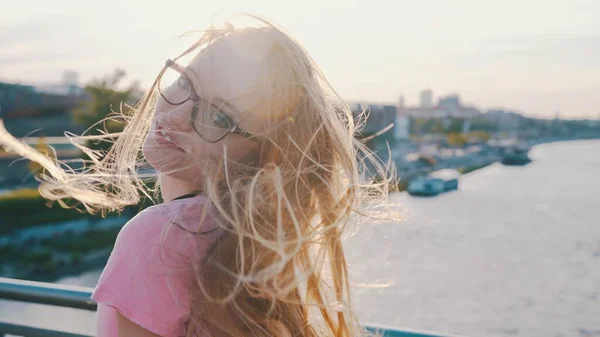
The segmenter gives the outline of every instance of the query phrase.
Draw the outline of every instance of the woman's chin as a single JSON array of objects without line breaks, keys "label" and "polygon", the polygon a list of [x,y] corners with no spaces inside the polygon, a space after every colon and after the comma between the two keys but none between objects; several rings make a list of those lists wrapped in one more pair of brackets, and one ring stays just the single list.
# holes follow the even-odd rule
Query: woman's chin
[{"label": "woman's chin", "polygon": [[203,168],[203,161],[198,161],[191,164],[189,156],[188,156],[180,151],[166,148],[157,144],[151,140],[147,140],[143,145],[142,152],[147,163],[159,173],[180,180],[188,181],[191,183],[195,183],[202,176]]},{"label": "woman's chin", "polygon": [[165,175],[178,180],[187,181],[193,184],[197,183],[199,178],[202,177],[202,169],[197,166],[188,165],[186,166],[181,158],[177,159],[172,159],[167,162],[162,160],[158,161],[154,161],[147,158],[148,163],[158,172],[162,175]]},{"label": "woman's chin", "polygon": [[180,164],[182,161],[182,159],[172,155],[174,153],[166,153],[163,151],[159,151],[152,149],[149,150],[143,149],[143,154],[146,161],[149,165],[157,171],[166,174],[166,173],[175,172],[181,169]]}]

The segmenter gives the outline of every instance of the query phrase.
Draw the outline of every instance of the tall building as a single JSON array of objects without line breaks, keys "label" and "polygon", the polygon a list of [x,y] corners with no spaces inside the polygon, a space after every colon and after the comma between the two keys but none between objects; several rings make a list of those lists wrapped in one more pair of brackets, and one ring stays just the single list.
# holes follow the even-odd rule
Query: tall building
[{"label": "tall building", "polygon": [[78,86],[78,73],[75,71],[65,71],[63,74],[63,84],[67,86]]},{"label": "tall building", "polygon": [[465,133],[469,133],[471,130],[471,120],[467,119],[466,118],[463,122],[462,127],[462,131],[460,132],[467,134]]},{"label": "tall building", "polygon": [[410,121],[409,117],[405,113],[404,101],[404,97],[400,96],[397,104],[396,111],[396,115],[394,123],[394,138],[398,140],[405,140],[409,139]]},{"label": "tall building", "polygon": [[403,95],[400,95],[398,101],[397,109],[398,108],[400,110],[404,110],[405,104],[405,100]]},{"label": "tall building", "polygon": [[456,94],[452,94],[445,97],[440,98],[439,101],[439,106],[445,109],[450,110],[457,110],[461,108],[462,106],[460,98],[460,96]]},{"label": "tall building", "polygon": [[431,90],[428,89],[426,90],[421,91],[420,96],[420,106],[423,108],[428,108],[432,107],[433,103],[433,94]]},{"label": "tall building", "polygon": [[75,71],[65,71],[63,74],[63,79],[62,84],[67,94],[78,94],[81,92],[81,88],[79,88],[79,82],[78,73]]}]

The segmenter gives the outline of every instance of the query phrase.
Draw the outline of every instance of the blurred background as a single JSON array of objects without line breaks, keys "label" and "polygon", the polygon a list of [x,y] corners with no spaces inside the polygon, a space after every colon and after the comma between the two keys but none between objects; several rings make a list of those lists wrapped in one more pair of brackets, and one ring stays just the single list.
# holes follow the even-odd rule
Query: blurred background
[{"label": "blurred background", "polygon": [[[290,4],[276,1],[254,1],[250,4],[233,1],[75,1],[51,1],[4,1],[0,6],[0,104],[7,130],[28,144],[77,168],[83,155],[65,136],[65,132],[81,134],[123,103],[133,104],[153,81],[167,58],[172,58],[188,46],[191,40],[179,37],[186,32],[203,29],[220,17],[212,14],[244,10],[264,16],[283,26],[304,45],[331,83],[357,115],[365,108],[369,114],[360,137],[379,135],[367,143],[384,160],[395,164],[400,180],[392,199],[405,216],[401,223],[379,223],[361,227],[346,243],[352,278],[357,285],[377,284],[376,288],[356,286],[354,301],[361,322],[467,336],[600,336],[600,218],[597,211],[600,202],[600,2],[594,0],[547,1],[529,0],[311,1]],[[94,287],[122,225],[146,204],[133,206],[121,214],[109,214],[104,218],[51,205],[39,196],[35,177],[41,167],[0,149],[0,277]],[[94,313],[0,300],[0,321],[22,322],[79,333],[95,332]],[[123,125],[111,121],[101,127],[118,132]],[[87,144],[101,149],[107,144]]]}]

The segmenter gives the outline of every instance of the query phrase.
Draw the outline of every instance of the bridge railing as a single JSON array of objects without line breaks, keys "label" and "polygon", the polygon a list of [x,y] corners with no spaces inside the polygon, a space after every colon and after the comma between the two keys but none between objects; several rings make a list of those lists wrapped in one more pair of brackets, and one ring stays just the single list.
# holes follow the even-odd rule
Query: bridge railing
[{"label": "bridge railing", "polygon": [[[90,298],[92,293],[93,289],[84,287],[78,287],[39,282],[0,278],[0,299],[39,304],[43,304],[77,309],[91,311],[96,311],[98,305]],[[7,322],[0,316],[0,337],[8,336],[41,337],[94,337],[93,335],[77,334],[34,326]],[[366,325],[367,329],[378,332],[384,337],[451,337],[447,335],[435,334],[384,327],[373,325]]]}]

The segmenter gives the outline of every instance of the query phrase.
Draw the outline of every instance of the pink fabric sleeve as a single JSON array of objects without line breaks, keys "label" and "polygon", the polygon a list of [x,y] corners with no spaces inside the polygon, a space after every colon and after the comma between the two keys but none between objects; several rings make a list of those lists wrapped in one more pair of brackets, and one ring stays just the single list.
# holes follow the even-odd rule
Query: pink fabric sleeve
[{"label": "pink fabric sleeve", "polygon": [[[192,277],[192,259],[198,247],[197,234],[177,225],[169,225],[169,217],[163,206],[155,206],[145,210],[129,221],[123,228],[117,238],[114,249],[94,291],[92,298],[100,304],[110,306],[133,322],[155,334],[168,337],[185,335],[185,325],[189,318],[189,290]],[[190,221],[195,219],[199,221],[199,217],[186,218],[189,230]]]}]

